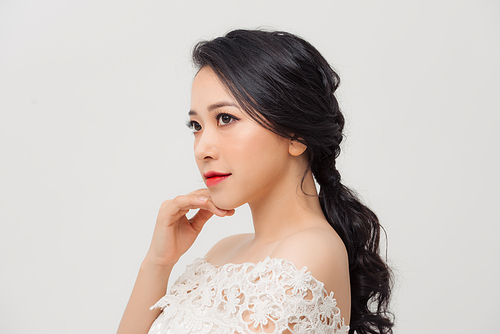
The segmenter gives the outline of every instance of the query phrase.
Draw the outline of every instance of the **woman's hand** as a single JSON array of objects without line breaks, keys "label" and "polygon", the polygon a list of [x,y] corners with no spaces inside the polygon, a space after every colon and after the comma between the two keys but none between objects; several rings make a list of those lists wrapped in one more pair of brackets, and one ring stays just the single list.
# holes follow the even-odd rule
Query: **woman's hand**
[{"label": "woman's hand", "polygon": [[[158,215],[151,244],[145,259],[148,263],[160,266],[173,266],[178,260],[191,246],[202,229],[204,225],[214,214],[221,217],[233,215],[235,210],[222,210],[216,207],[211,200],[207,189],[199,189],[188,194],[175,197],[173,200],[164,201],[161,206]],[[200,209],[190,220],[186,216],[190,209]]]},{"label": "woman's hand", "polygon": [[[182,254],[189,249],[205,224],[214,214],[221,217],[234,214],[234,210],[227,211],[218,209],[211,200],[207,189],[201,189],[186,195],[178,196],[174,199],[163,202],[160,208],[151,244],[147,254],[141,265],[129,302],[123,316],[117,334],[147,333],[153,322],[160,313],[158,309],[150,310],[151,305],[158,301],[165,293],[172,268]],[[191,219],[187,219],[186,215],[190,209],[200,209]]]}]

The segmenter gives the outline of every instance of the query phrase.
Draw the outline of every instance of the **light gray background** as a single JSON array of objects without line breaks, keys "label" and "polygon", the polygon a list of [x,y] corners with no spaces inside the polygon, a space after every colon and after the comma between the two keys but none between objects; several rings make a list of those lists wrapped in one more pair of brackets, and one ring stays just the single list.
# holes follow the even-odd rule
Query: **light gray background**
[{"label": "light gray background", "polygon": [[[496,1],[197,1],[176,2],[156,1],[22,1],[2,0],[0,4],[0,333],[115,333],[141,261],[147,250],[160,202],[204,186],[193,161],[191,132],[185,127],[193,69],[188,58],[195,41],[220,35],[233,28],[262,26],[295,32],[313,43],[335,67],[343,80],[338,96],[347,119],[345,150],[340,160],[344,178],[378,214],[389,237],[388,257],[397,279],[392,306],[397,316],[396,333],[496,333],[499,294],[498,239],[500,218],[498,214],[499,162],[499,114],[500,4]],[[175,279],[194,258],[203,255],[220,237],[252,230],[248,207],[241,207],[233,218],[211,219],[192,248],[181,260],[172,275]]]}]

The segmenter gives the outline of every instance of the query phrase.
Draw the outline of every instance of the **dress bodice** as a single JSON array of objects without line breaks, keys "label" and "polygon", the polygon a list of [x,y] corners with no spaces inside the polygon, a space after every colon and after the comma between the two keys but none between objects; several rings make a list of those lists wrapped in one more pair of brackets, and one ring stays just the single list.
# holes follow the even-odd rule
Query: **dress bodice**
[{"label": "dress bodice", "polygon": [[332,292],[328,295],[323,283],[314,278],[306,266],[298,271],[293,264],[287,260],[268,257],[259,263],[228,264],[215,266],[203,259],[195,260],[178,279],[167,294],[151,308],[162,308],[163,310],[150,328],[149,334],[188,334],[197,333],[201,334],[216,333],[226,334],[243,333],[304,333],[315,334],[324,333],[347,334],[350,327],[345,325]]}]

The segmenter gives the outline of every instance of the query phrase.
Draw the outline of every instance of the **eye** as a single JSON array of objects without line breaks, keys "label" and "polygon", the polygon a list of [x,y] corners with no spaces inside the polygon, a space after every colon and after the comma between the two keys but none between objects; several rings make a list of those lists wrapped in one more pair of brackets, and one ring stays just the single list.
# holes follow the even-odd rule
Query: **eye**
[{"label": "eye", "polygon": [[216,117],[218,121],[219,125],[226,125],[231,123],[238,119],[235,117],[229,114],[223,113],[219,114]]},{"label": "eye", "polygon": [[197,132],[201,130],[202,128],[200,124],[198,122],[194,121],[188,121],[186,125],[191,129],[194,131],[192,132]]}]

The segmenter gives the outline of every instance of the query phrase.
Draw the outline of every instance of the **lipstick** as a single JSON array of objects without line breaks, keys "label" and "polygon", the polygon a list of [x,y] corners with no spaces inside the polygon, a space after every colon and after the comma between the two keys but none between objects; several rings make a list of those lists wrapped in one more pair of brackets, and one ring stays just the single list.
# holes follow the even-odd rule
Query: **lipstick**
[{"label": "lipstick", "polygon": [[205,181],[207,187],[211,187],[216,185],[228,178],[231,174],[232,173],[222,173],[213,171],[209,171],[209,172],[203,174],[206,180],[206,183]]}]

